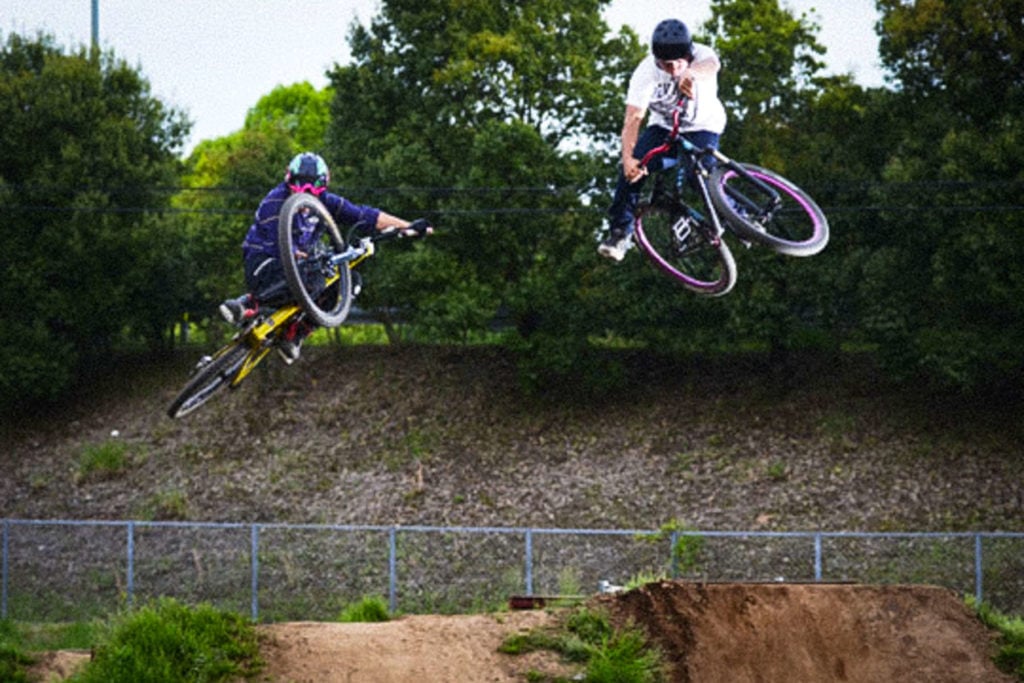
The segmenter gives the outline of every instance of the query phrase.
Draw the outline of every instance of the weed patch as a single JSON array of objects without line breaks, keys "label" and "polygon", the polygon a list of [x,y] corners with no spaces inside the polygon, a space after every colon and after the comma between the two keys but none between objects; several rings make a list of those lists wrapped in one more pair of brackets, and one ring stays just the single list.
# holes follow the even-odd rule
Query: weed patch
[{"label": "weed patch", "polygon": [[649,645],[641,630],[632,627],[619,630],[614,630],[605,614],[583,607],[569,613],[560,629],[535,629],[527,633],[516,634],[505,640],[499,649],[502,653],[518,655],[537,650],[548,650],[558,653],[566,662],[584,665],[584,680],[595,683],[652,683],[663,680],[663,667],[660,651]]}]

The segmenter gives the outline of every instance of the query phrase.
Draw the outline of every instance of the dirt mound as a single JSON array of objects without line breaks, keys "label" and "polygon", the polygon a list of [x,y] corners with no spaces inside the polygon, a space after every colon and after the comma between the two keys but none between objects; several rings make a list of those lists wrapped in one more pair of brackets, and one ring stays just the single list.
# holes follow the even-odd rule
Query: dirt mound
[{"label": "dirt mound", "polygon": [[891,586],[795,584],[710,584],[661,581],[604,601],[620,623],[631,621],[643,627],[665,653],[674,670],[672,680],[681,683],[719,681],[734,683],[755,682],[832,681],[875,683],[882,681],[926,681],[930,683],[992,683],[1015,680],[999,672],[992,662],[993,646],[991,635],[956,595],[946,589],[927,586]]},{"label": "dirt mound", "polygon": [[[639,624],[664,653],[671,669],[669,680],[680,683],[745,683],[842,682],[1013,683],[1014,678],[1001,673],[992,662],[992,636],[952,592],[938,587],[798,584],[711,584],[660,581],[626,593],[595,598],[596,605],[607,608],[616,624]],[[409,616],[378,624],[284,623],[261,626],[267,669],[257,680],[297,683],[387,683],[449,681],[490,683],[528,680],[528,671],[571,678],[573,672],[550,652],[516,656],[498,653],[497,648],[512,634],[557,624],[559,612],[535,611],[485,615]],[[54,659],[63,663],[63,670],[50,669],[59,678],[68,671],[67,661]]]}]

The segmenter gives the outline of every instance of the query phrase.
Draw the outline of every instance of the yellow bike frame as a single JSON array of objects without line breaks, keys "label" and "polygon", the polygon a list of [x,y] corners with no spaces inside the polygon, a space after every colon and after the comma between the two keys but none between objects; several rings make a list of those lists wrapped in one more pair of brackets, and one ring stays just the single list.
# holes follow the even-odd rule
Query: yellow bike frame
[{"label": "yellow bike frame", "polygon": [[[259,324],[236,336],[232,343],[221,349],[214,357],[219,357],[238,344],[245,344],[250,349],[241,366],[234,375],[229,386],[233,388],[237,387],[263,359],[270,350],[277,331],[303,309],[298,305],[292,304],[276,310]],[[363,253],[347,263],[349,270],[374,254],[375,249],[373,241],[366,240],[363,245]],[[330,287],[339,277],[335,275],[325,280],[325,285]]]}]

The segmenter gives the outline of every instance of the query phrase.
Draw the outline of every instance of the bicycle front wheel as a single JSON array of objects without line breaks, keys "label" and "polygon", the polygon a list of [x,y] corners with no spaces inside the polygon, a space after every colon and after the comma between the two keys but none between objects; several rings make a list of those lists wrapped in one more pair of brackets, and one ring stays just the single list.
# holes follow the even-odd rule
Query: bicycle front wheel
[{"label": "bicycle front wheel", "polygon": [[241,367],[250,349],[242,342],[238,342],[221,350],[217,355],[200,366],[181,392],[169,406],[168,415],[172,418],[180,418],[196,410],[210,400],[222,389],[229,386],[235,374]]},{"label": "bicycle front wheel", "polygon": [[791,256],[811,256],[823,250],[829,241],[829,228],[827,220],[820,208],[806,193],[791,182],[769,170],[753,165],[735,163],[731,165],[719,165],[712,170],[709,186],[712,201],[719,214],[742,239],[764,245],[780,253]]},{"label": "bicycle front wheel", "polygon": [[[333,218],[319,199],[307,193],[291,195],[284,203],[279,216],[278,235],[281,262],[291,294],[308,316],[320,326],[336,327],[342,324],[349,314],[352,301],[352,281],[349,267],[344,263],[337,265],[331,262],[331,257],[347,250],[347,245]],[[297,250],[295,220],[302,214],[308,226],[311,222],[309,214],[316,219],[315,241],[302,246],[306,256],[300,260],[296,255]]]},{"label": "bicycle front wheel", "polygon": [[722,296],[732,290],[737,278],[737,269],[731,251],[723,239],[707,224],[691,217],[684,207],[655,204],[639,207],[635,224],[639,246],[658,268],[690,290],[699,294],[709,296]]}]

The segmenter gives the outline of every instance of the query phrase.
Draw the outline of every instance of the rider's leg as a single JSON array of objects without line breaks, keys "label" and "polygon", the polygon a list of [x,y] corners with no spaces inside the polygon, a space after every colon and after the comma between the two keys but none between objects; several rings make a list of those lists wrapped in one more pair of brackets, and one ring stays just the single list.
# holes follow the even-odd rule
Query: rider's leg
[{"label": "rider's leg", "polygon": [[[620,164],[616,187],[612,202],[608,210],[609,234],[599,247],[599,253],[617,261],[623,258],[628,243],[626,238],[633,232],[635,210],[645,181],[645,175],[632,184],[627,180]],[[652,149],[663,143],[669,131],[657,126],[648,126],[640,135],[634,148],[633,156],[640,160]],[[649,171],[657,170],[656,166]]]},{"label": "rider's leg", "polygon": [[[708,131],[698,130],[685,133],[681,136],[698,148],[703,149],[710,147],[714,149],[718,149],[720,135]],[[711,156],[702,156],[700,163],[705,169],[709,170],[716,165],[716,159]],[[699,187],[697,186],[695,170],[691,167],[688,171],[687,178],[691,187],[699,192]]]},{"label": "rider's leg", "polygon": [[218,311],[227,323],[234,325],[240,325],[253,318],[258,314],[260,301],[265,301],[257,295],[260,279],[257,272],[265,261],[272,260],[257,256],[246,258],[244,265],[244,273],[247,286],[249,291],[239,297],[227,299],[219,305]]},{"label": "rider's leg", "polygon": [[271,308],[279,308],[291,303],[292,299],[283,268],[280,263],[279,259],[271,257],[255,257],[246,260],[245,267],[247,285],[261,304]]}]

